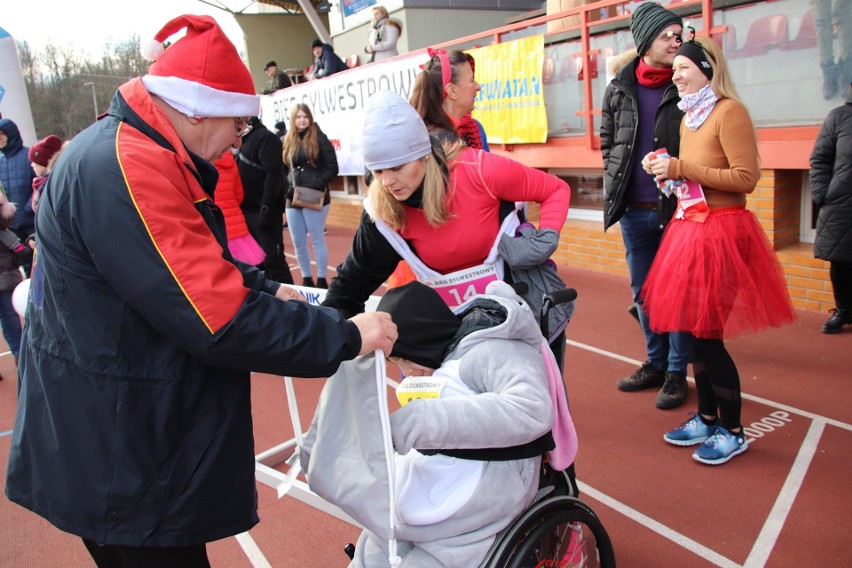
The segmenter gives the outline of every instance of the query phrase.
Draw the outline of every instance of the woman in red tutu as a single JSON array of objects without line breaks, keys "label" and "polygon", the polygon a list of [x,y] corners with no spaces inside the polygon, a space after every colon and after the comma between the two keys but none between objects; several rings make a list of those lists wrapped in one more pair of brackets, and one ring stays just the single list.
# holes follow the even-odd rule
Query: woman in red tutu
[{"label": "woman in red tutu", "polygon": [[686,113],[681,128],[680,158],[669,158],[663,153],[649,153],[642,162],[647,173],[654,175],[663,192],[675,191],[679,202],[677,215],[668,227],[643,288],[644,306],[654,332],[688,332],[695,336],[693,362],[699,412],[691,419],[663,436],[667,442],[681,446],[700,444],[692,458],[711,465],[722,464],[748,449],[741,425],[741,387],[737,369],[723,341],[742,332],[754,332],[792,322],[796,316],[788,295],[783,274],[772,247],[753,213],[745,209],[746,195],[753,191],[760,175],[756,136],[749,114],[735,93],[723,54],[714,41],[704,37],[682,43],[674,62],[674,82],[681,97],[680,108]]}]

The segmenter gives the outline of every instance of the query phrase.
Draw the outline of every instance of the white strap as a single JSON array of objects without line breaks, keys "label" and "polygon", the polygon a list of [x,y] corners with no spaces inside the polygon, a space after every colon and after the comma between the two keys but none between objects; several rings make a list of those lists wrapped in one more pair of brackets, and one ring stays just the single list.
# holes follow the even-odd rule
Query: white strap
[{"label": "white strap", "polygon": [[[392,230],[387,224],[375,215],[371,207],[369,195],[364,201],[364,206],[379,231],[386,239],[395,251],[407,262],[414,273],[420,281],[439,279],[443,275],[427,266],[411,249],[407,242],[397,232]],[[494,264],[496,268],[498,277],[502,280],[504,279],[504,268],[502,259],[499,255],[498,247],[502,234],[513,235],[520,223],[518,215],[518,210],[523,207],[523,202],[516,202],[514,211],[505,217],[501,225],[500,230],[483,264]]]},{"label": "white strap", "polygon": [[376,372],[375,376],[381,422],[389,485],[389,558],[390,567],[395,568],[401,566],[401,559],[398,555],[395,534],[396,510],[395,485],[395,465],[393,444],[390,427],[390,413],[389,409],[386,382],[386,370],[384,354],[380,349],[374,353],[376,363],[375,368]]}]

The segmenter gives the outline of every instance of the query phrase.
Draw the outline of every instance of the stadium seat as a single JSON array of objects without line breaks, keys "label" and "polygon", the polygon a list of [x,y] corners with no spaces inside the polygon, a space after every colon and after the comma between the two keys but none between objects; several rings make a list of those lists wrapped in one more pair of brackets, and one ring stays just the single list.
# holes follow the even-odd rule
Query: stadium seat
[{"label": "stadium seat", "polygon": [[358,53],[354,53],[348,57],[345,62],[348,68],[352,68],[356,67],[360,65],[360,61]]},{"label": "stadium seat", "polygon": [[782,47],[788,43],[788,26],[786,14],[775,14],[762,17],[754,21],[749,28],[744,45],[740,50],[733,50],[727,55],[731,58],[739,58],[765,54],[769,49]]},{"label": "stadium seat", "polygon": [[814,21],[813,11],[809,10],[804,15],[800,24],[798,32],[793,40],[789,41],[782,46],[782,50],[791,50],[808,48],[817,46],[817,36]]}]

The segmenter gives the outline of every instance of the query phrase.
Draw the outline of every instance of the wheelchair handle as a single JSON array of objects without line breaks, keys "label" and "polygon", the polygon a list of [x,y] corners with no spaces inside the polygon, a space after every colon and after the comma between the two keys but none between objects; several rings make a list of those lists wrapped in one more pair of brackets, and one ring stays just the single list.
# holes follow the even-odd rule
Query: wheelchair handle
[{"label": "wheelchair handle", "polygon": [[552,305],[557,305],[574,301],[578,295],[576,289],[572,288],[565,288],[565,289],[550,293],[544,296],[544,300]]},{"label": "wheelchair handle", "polygon": [[578,295],[576,289],[572,288],[566,288],[545,295],[542,303],[540,315],[540,326],[542,333],[546,339],[549,335],[549,329],[548,316],[550,309],[554,306],[574,301]]}]

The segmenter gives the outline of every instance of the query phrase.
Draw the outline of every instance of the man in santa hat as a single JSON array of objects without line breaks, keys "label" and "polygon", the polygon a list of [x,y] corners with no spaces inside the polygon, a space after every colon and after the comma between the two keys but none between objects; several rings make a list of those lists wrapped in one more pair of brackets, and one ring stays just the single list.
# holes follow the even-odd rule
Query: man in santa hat
[{"label": "man in santa hat", "polygon": [[[211,198],[218,177],[212,162],[232,147],[239,148],[249,118],[259,113],[259,101],[249,71],[212,17],[183,15],[171,21],[156,35],[157,49],[148,53],[156,59],[146,75],[120,86],[106,114],[70,142],[54,166],[43,191],[36,232],[38,258],[33,271],[21,357],[19,395],[6,483],[6,496],[66,531],[81,537],[99,567],[209,567],[205,543],[249,530],[258,522],[249,376],[250,371],[305,377],[324,377],[334,373],[341,362],[380,348],[389,354],[397,330],[387,314],[361,314],[347,321],[334,310],[297,301],[298,294],[230,256],[221,214]],[[187,33],[163,51],[163,41],[185,28]]]}]

